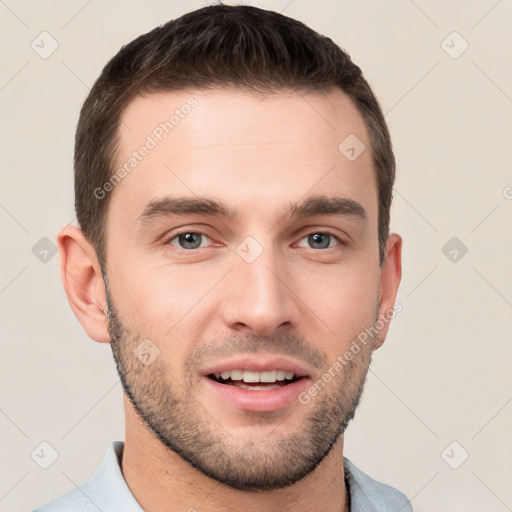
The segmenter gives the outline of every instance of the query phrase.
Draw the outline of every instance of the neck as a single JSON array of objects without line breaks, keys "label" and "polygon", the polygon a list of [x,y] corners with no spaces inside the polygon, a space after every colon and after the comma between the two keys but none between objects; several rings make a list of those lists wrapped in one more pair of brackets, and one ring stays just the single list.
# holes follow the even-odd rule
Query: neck
[{"label": "neck", "polygon": [[340,436],[328,455],[312,473],[294,484],[283,489],[251,492],[234,489],[207,477],[165,446],[151,434],[125,398],[126,424],[126,439],[122,462],[122,472],[130,490],[141,507],[147,512],[160,512],[218,510],[229,512],[268,512],[272,511],[291,512],[310,510],[321,512],[339,512],[348,511],[348,502],[344,481],[343,458],[343,436]]}]

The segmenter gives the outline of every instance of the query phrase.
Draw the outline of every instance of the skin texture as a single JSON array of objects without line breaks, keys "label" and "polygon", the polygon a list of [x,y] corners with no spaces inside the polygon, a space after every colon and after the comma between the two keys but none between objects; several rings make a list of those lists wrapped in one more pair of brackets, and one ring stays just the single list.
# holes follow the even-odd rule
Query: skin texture
[{"label": "skin texture", "polygon": [[[348,97],[338,89],[323,93],[282,92],[263,95],[220,89],[152,94],[134,99],[124,112],[119,132],[118,166],[122,166],[172,112],[193,97],[198,103],[115,187],[108,214],[107,237],[106,288],[95,252],[77,226],[64,227],[58,238],[63,280],[70,305],[89,336],[98,342],[111,343],[125,389],[126,441],[122,470],[131,491],[145,510],[202,510],[291,511],[307,509],[336,512],[347,509],[342,461],[344,428],[357,404],[372,354],[386,338],[389,322],[383,322],[378,336],[363,346],[307,404],[296,401],[280,410],[259,412],[242,410],[220,399],[206,384],[201,372],[207,366],[241,353],[262,356],[280,354],[302,366],[308,375],[306,390],[326,373],[360,334],[393,308],[400,279],[401,238],[393,233],[388,239],[385,262],[379,266],[377,190],[368,134],[361,117]],[[146,223],[138,220],[149,202],[166,196],[216,199],[239,214],[234,220],[204,213],[177,216],[161,215]],[[291,205],[313,196],[344,197],[362,206],[366,216],[325,214],[299,218],[285,214]],[[352,162],[337,147],[349,134],[355,134],[368,148]],[[155,360],[146,366],[133,354],[144,339],[160,350]],[[206,233],[197,248],[185,249],[179,233]],[[248,262],[239,248],[247,248],[255,260]],[[317,233],[331,234],[315,240],[307,236]]]}]

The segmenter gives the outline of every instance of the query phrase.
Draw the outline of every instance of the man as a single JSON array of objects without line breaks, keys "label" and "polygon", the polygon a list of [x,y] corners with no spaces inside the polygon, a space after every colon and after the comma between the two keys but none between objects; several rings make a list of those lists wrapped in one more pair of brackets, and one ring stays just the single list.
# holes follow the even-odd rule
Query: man
[{"label": "man", "polygon": [[45,511],[327,511],[411,511],[405,495],[368,477],[343,456],[344,433],[360,399],[372,352],[383,344],[392,317],[401,273],[401,237],[389,233],[389,214],[395,166],[389,134],[378,103],[358,67],[333,42],[289,17],[252,7],[219,5],[196,10],[157,28],[123,47],[104,69],[83,106],[77,130],[75,152],[75,202],[79,227],[67,226],[58,235],[63,283],[72,309],[90,338],[111,345],[125,394],[126,441],[112,443],[100,468],[89,482],[37,510]]}]

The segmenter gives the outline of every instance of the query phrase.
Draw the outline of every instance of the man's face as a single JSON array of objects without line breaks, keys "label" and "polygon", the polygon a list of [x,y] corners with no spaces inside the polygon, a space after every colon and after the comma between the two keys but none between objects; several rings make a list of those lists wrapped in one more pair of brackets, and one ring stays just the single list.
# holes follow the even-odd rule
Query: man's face
[{"label": "man's face", "polygon": [[[187,91],[153,94],[132,100],[121,119],[116,171],[137,153],[125,178],[115,187],[108,215],[107,276],[111,343],[126,392],[146,425],[162,442],[208,476],[238,489],[266,489],[286,486],[310,473],[325,457],[350,420],[359,399],[373,348],[369,342],[338,370],[332,368],[361,332],[374,325],[379,305],[378,198],[367,130],[356,108],[340,90],[324,94],[278,93],[261,97],[224,89],[213,91]],[[337,148],[348,135],[355,136],[369,148],[354,160]],[[333,378],[323,379],[315,394],[307,392],[329,370]],[[172,127],[161,127],[178,108]],[[197,102],[193,108],[182,108],[192,96]]]}]

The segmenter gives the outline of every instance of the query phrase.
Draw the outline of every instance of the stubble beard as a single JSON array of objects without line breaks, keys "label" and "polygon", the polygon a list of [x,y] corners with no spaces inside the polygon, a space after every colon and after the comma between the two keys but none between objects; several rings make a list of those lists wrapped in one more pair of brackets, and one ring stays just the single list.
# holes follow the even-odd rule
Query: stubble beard
[{"label": "stubble beard", "polygon": [[[276,423],[275,429],[257,444],[251,439],[241,439],[232,435],[222,423],[222,419],[208,412],[208,404],[202,404],[193,395],[192,377],[197,377],[196,354],[186,361],[187,379],[180,383],[160,356],[147,367],[134,355],[134,351],[144,338],[131,331],[122,323],[106,288],[108,308],[108,326],[114,358],[124,391],[133,407],[149,430],[160,442],[205,475],[235,489],[249,491],[273,490],[289,486],[312,473],[328,454],[353,417],[361,397],[371,359],[371,346],[364,347],[331,382],[318,392],[310,413],[301,424],[300,431],[289,433],[280,424],[287,418],[278,411],[274,413],[250,413],[248,424]],[[282,353],[283,347],[299,346],[304,357],[327,370],[327,362],[324,354],[290,335],[279,335],[279,342],[251,337],[230,339],[231,355],[235,346],[244,352],[265,350]],[[298,402],[293,405],[289,414],[302,405]],[[224,342],[217,341],[216,345],[221,346]]]}]

